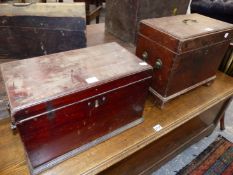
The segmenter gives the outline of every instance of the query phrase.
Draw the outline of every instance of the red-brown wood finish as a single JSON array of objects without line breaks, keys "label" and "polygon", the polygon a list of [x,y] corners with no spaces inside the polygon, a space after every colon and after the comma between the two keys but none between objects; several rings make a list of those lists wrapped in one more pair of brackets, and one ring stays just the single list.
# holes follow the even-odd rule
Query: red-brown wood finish
[{"label": "red-brown wood finish", "polygon": [[233,25],[196,14],[192,14],[190,15],[183,15],[153,19],[144,20],[141,22],[140,31],[137,40],[137,44],[136,55],[144,60],[143,53],[147,52],[147,62],[154,67],[157,60],[160,59],[162,62],[162,67],[159,69],[154,68],[153,81],[151,86],[152,90],[156,92],[155,97],[157,104],[162,107],[166,102],[184,92],[192,89],[199,85],[209,82],[213,80],[219,65],[227,49],[233,35]]},{"label": "red-brown wood finish", "polygon": [[[82,146],[86,144],[142,118],[143,109],[148,90],[152,77],[152,68],[122,47],[115,43],[111,43],[83,49],[76,50],[23,60],[2,64],[1,68],[7,92],[13,125],[16,125],[22,140],[31,166],[34,169],[66,153]],[[88,77],[95,78],[99,81],[88,83],[87,81]],[[29,72],[26,67],[31,70]]]},{"label": "red-brown wood finish", "polygon": [[[113,131],[142,117],[142,113],[144,108],[144,104],[150,80],[146,80],[141,82],[118,90],[113,92],[96,97],[75,105],[65,108],[54,113],[54,117],[52,118],[45,114],[35,119],[27,121],[17,126],[29,158],[33,167],[36,167],[73,149],[77,148]],[[101,106],[97,108],[88,105],[89,101],[94,104],[95,100],[100,99],[100,101],[103,97],[107,99],[102,102]],[[113,86],[108,88],[114,88]]]}]

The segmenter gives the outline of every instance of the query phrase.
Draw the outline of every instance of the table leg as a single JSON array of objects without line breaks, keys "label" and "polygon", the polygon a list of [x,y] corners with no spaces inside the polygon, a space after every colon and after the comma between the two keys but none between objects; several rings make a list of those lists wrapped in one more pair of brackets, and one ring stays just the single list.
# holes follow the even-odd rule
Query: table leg
[{"label": "table leg", "polygon": [[[102,0],[96,0],[96,5],[95,3],[96,7],[96,8],[100,6],[102,6]],[[96,23],[98,24],[100,20],[100,16],[97,16],[96,19]]]},{"label": "table leg", "polygon": [[221,109],[219,113],[218,114],[219,118],[218,116],[217,119],[218,117],[217,124],[219,120],[220,122],[220,129],[221,131],[225,130],[225,112],[228,107],[230,104],[233,98],[233,97],[230,97],[230,98],[226,100]]},{"label": "table leg", "polygon": [[220,120],[220,129],[221,131],[225,130],[225,115],[224,113]]}]

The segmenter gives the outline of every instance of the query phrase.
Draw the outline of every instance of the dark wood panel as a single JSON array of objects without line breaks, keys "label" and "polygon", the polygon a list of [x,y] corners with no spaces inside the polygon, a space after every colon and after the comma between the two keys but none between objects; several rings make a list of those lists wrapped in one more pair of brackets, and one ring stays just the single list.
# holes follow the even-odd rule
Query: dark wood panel
[{"label": "dark wood panel", "polygon": [[106,30],[111,33],[118,38],[124,41],[135,43],[136,35],[138,31],[139,23],[141,20],[149,18],[154,18],[158,17],[174,15],[179,14],[185,14],[187,10],[189,2],[188,0],[172,0],[174,1],[164,0],[162,4],[161,1],[157,0],[113,0],[115,1],[110,0],[106,0]]},{"label": "dark wood panel", "polygon": [[0,39],[2,46],[0,49],[0,57],[3,56],[20,59],[27,58],[49,54],[64,51],[86,47],[86,42],[85,29],[86,31],[85,19],[80,17],[54,17],[32,16],[11,16],[13,17],[5,16],[0,16]]}]

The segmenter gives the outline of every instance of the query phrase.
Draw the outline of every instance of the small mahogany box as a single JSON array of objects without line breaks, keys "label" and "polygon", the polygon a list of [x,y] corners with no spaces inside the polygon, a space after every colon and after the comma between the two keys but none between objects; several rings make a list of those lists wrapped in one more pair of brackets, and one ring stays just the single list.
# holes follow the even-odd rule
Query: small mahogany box
[{"label": "small mahogany box", "polygon": [[154,95],[157,104],[161,107],[168,101],[194,88],[204,84],[210,84],[216,77],[216,72],[233,36],[233,25],[197,14],[193,14],[189,15],[183,15],[159,18],[149,19],[141,21],[139,35],[138,33],[136,55],[154,67],[153,80],[149,91]]},{"label": "small mahogany box", "polygon": [[121,132],[142,122],[143,120],[142,114],[146,97],[152,77],[152,67],[135,56],[122,47],[115,43],[111,43],[82,49],[64,52],[29,59],[10,62],[1,65],[1,69],[9,101],[9,109],[12,121],[12,125],[16,127],[20,135],[24,145],[29,165],[33,174],[37,174],[48,168],[105,140]]}]

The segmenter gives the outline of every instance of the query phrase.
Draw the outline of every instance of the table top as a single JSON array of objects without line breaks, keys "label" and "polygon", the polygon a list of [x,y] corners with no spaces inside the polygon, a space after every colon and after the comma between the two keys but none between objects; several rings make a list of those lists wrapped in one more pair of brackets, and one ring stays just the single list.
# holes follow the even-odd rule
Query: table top
[{"label": "table top", "polygon": [[[211,86],[202,86],[173,100],[166,105],[163,110],[160,109],[154,106],[153,99],[150,95],[146,102],[144,113],[145,122],[136,126],[82,153],[42,173],[45,175],[57,174],[62,175],[71,174],[95,174],[109,167],[160,138],[171,131],[203,112],[229,97],[233,95],[233,78],[230,77],[222,73],[218,72],[217,74],[217,78]],[[8,117],[0,122],[0,130],[1,134],[0,145],[0,170],[1,174],[12,174],[16,175],[29,174],[25,159],[23,147],[18,134],[14,135],[10,129],[10,121]],[[111,35],[105,33],[103,24],[95,25],[88,26],[87,30],[88,46],[115,41],[124,46],[124,45],[132,51],[135,49],[131,46],[116,39]],[[158,132],[153,129],[154,126],[159,124],[163,128]]]}]

